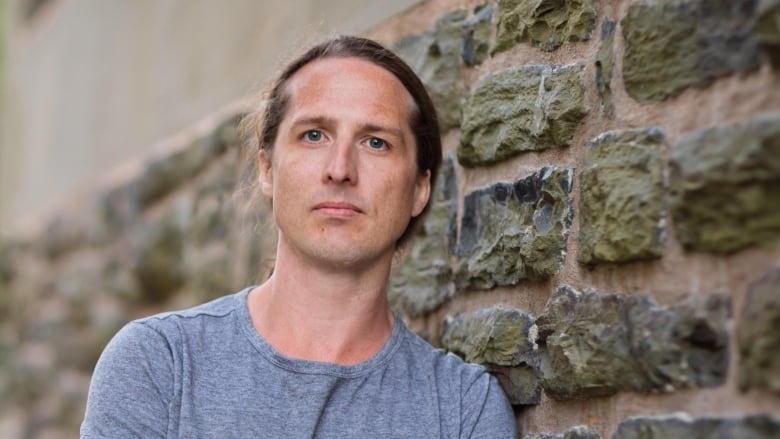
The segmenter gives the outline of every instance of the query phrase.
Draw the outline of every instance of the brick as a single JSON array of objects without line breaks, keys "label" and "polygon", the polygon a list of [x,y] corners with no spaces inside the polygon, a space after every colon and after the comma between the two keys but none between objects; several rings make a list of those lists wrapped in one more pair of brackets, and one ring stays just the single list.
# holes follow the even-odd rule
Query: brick
[{"label": "brick", "polygon": [[744,122],[697,131],[680,140],[673,148],[670,155],[670,205],[676,235],[686,249],[722,253],[732,252],[749,246],[773,241],[780,237],[780,200],[777,189],[780,185],[780,113],[760,115]]},{"label": "brick", "polygon": [[777,323],[780,319],[780,267],[776,267],[766,274],[756,282],[749,286],[737,333],[739,344],[740,357],[738,371],[738,381],[741,389],[746,390],[751,388],[768,390],[780,394],[780,334]]},{"label": "brick", "polygon": [[501,182],[475,191],[467,195],[464,200],[457,254],[456,287],[460,290],[471,288],[487,289],[497,286],[515,285],[522,280],[536,280],[548,278],[558,271],[562,266],[572,214],[570,195],[573,171],[568,168],[545,167],[536,173],[512,183]]},{"label": "brick", "polygon": [[664,165],[662,155],[664,140],[663,133],[657,129],[648,129],[605,133],[587,143],[581,180],[579,252],[578,261],[587,264],[610,262],[622,262],[660,257],[663,251],[664,236],[665,190],[663,178]]},{"label": "brick", "polygon": [[426,217],[414,236],[409,253],[394,270],[388,291],[388,297],[393,307],[412,317],[422,316],[436,309],[451,298],[454,292],[450,262],[450,243],[454,243],[454,228],[452,227],[457,207],[457,188],[452,159],[444,160],[433,196],[432,205]]},{"label": "brick", "polygon": [[499,52],[507,50],[519,43],[526,42],[545,51],[553,51],[568,41],[582,41],[590,39],[597,15],[596,4],[595,0],[538,0],[534,1],[516,0],[499,0],[499,21],[494,52]]},{"label": "brick", "polygon": [[761,52],[753,33],[755,0],[716,1],[706,0],[642,0],[632,4],[621,22],[625,44],[625,53],[623,61],[623,75],[626,91],[636,100],[643,103],[663,100],[691,86],[704,87],[715,79],[739,72],[753,71],[760,66]]},{"label": "brick", "polygon": [[535,340],[534,317],[517,309],[503,307],[499,305],[469,314],[452,317],[447,320],[442,338],[442,346],[464,358],[468,362],[483,364],[498,377],[512,404],[536,404],[540,401],[541,387],[538,374],[539,362]]},{"label": "brick", "polygon": [[543,388],[547,394],[557,399],[586,398],[610,395],[622,391],[650,392],[671,391],[678,388],[718,386],[725,381],[728,363],[728,341],[727,322],[730,315],[730,301],[725,295],[713,295],[702,301],[674,308],[661,307],[652,298],[642,295],[607,294],[596,291],[578,291],[568,286],[561,286],[555,292],[536,321],[539,333],[538,342],[542,358]]},{"label": "brick", "polygon": [[570,145],[578,127],[587,113],[582,73],[583,64],[562,66],[520,66],[489,74],[477,83],[466,104],[464,111],[460,142],[457,153],[459,162],[466,167],[493,164],[527,151],[535,151]]},{"label": "brick", "polygon": [[442,131],[458,127],[461,121],[461,101],[467,93],[460,69],[463,24],[468,14],[466,10],[460,9],[448,13],[438,20],[431,31],[409,37],[400,41],[393,46],[393,50],[410,65],[425,85],[437,110]]},{"label": "brick", "polygon": [[753,415],[738,417],[708,417],[694,418],[683,413],[665,416],[643,417],[633,417],[621,422],[612,438],[617,439],[689,439],[734,438],[768,439],[777,437],[780,432],[780,418],[768,415]]}]

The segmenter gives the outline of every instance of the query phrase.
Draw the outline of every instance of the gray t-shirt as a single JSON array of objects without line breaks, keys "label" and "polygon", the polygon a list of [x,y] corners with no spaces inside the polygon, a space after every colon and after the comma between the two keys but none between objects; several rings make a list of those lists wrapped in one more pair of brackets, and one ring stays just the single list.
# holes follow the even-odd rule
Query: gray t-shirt
[{"label": "gray t-shirt", "polygon": [[363,438],[517,438],[516,427],[512,409],[497,382],[483,367],[465,363],[455,356],[433,348],[406,328],[400,319],[396,318],[391,338],[377,355],[363,363],[347,366],[293,359],[278,353],[255,330],[249,316],[246,290],[185,311],[162,314],[128,323],[107,345],[94,371],[81,433],[83,438]]}]

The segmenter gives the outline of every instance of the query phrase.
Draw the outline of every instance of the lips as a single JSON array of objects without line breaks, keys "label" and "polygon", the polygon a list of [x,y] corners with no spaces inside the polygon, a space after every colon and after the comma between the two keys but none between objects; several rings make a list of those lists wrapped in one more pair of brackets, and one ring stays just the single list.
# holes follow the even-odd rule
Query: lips
[{"label": "lips", "polygon": [[341,217],[345,218],[355,216],[363,213],[362,210],[353,204],[346,202],[335,202],[329,201],[315,205],[314,211],[328,216]]}]

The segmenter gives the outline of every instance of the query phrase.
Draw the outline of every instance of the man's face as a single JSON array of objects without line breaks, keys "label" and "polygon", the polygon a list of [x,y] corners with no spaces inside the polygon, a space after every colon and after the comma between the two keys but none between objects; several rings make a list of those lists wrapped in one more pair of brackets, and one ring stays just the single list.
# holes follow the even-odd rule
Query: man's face
[{"label": "man's face", "polygon": [[430,174],[418,175],[416,165],[416,145],[409,121],[414,102],[407,90],[391,73],[369,62],[356,58],[325,58],[306,65],[292,77],[286,90],[290,99],[287,112],[280,125],[270,162],[261,160],[261,175],[264,193],[272,198],[275,219],[280,231],[280,245],[302,257],[321,264],[349,267],[375,262],[379,258],[391,259],[398,239],[404,231],[411,217],[421,213],[427,202],[430,190]]}]

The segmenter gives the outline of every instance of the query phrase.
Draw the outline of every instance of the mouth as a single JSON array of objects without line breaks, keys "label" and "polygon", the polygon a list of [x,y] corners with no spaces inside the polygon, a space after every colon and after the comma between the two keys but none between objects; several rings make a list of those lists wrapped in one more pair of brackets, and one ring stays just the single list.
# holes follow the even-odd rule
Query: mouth
[{"label": "mouth", "polygon": [[327,216],[347,218],[355,216],[363,213],[361,209],[351,203],[345,202],[324,202],[316,205],[315,204],[314,211]]}]

